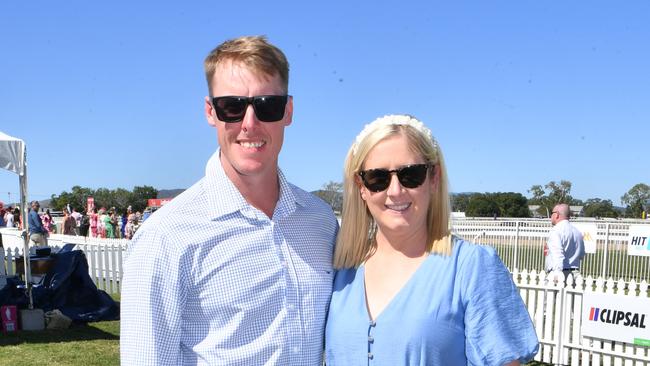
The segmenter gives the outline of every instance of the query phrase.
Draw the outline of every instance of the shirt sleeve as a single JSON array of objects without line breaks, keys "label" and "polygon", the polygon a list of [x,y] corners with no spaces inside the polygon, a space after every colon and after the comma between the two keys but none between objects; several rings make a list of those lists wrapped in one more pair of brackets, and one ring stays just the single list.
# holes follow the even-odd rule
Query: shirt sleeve
[{"label": "shirt sleeve", "polygon": [[548,255],[550,259],[550,267],[545,269],[548,271],[562,271],[564,266],[565,253],[563,247],[560,233],[556,230],[551,230],[547,244],[548,246]]},{"label": "shirt sleeve", "polygon": [[120,349],[121,365],[182,365],[181,344],[182,313],[186,299],[185,272],[181,270],[181,258],[175,246],[170,244],[156,228],[138,232],[130,246],[125,263],[121,300],[121,322]]},{"label": "shirt sleeve", "polygon": [[475,251],[467,258],[463,267],[465,290],[464,294],[466,306],[465,313],[465,326],[466,354],[469,365],[502,365],[518,359],[522,365],[530,360],[538,351],[538,340],[532,322],[519,293],[511,278],[510,274],[501,261],[492,247],[474,246]]}]

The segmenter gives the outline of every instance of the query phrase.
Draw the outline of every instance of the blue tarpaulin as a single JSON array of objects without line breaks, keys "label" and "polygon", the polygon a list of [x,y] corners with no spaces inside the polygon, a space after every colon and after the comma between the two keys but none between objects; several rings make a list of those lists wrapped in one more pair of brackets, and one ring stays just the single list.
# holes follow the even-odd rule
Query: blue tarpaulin
[{"label": "blue tarpaulin", "polygon": [[[119,306],[107,293],[98,289],[89,275],[87,261],[83,251],[79,250],[61,251],[50,256],[56,261],[53,267],[38,286],[34,286],[32,291],[34,306],[46,312],[57,309],[73,321],[82,322],[89,322],[109,320],[119,320]],[[18,288],[23,282],[16,277],[8,278],[7,286],[0,290],[0,305],[16,305],[20,308],[27,308],[29,300],[23,289]]]}]

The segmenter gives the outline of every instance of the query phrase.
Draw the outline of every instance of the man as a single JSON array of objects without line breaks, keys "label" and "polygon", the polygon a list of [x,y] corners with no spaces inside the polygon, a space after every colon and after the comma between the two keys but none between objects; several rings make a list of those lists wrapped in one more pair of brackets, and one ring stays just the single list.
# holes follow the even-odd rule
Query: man
[{"label": "man", "polygon": [[28,222],[30,239],[35,245],[40,246],[47,246],[47,232],[43,225],[40,215],[38,213],[40,206],[39,201],[31,201],[31,209],[28,215]]},{"label": "man", "polygon": [[74,234],[72,235],[80,235],[80,230],[82,222],[82,217],[84,216],[75,209],[77,208],[72,208],[72,212],[71,215],[74,219],[75,221]]},{"label": "man", "polygon": [[569,222],[570,214],[570,210],[568,204],[558,204],[553,209],[551,216],[551,221],[553,225],[545,250],[546,259],[545,266],[547,273],[554,273],[552,277],[556,282],[561,279],[559,274],[562,273],[564,282],[569,274],[577,275],[582,260],[585,254],[585,248],[582,233]]},{"label": "man", "polygon": [[278,167],[278,157],[283,142],[284,128],[292,122],[293,100],[288,94],[288,63],[283,53],[260,36],[228,40],[212,51],[204,61],[209,94],[205,99],[205,114],[209,124],[216,129],[219,148],[208,161],[204,178],[154,213],[136,232],[126,259],[122,293],[121,336],[121,365],[318,365],[322,363],[324,325],[332,284],[332,251],[338,225],[331,208],[321,200],[289,183]]}]

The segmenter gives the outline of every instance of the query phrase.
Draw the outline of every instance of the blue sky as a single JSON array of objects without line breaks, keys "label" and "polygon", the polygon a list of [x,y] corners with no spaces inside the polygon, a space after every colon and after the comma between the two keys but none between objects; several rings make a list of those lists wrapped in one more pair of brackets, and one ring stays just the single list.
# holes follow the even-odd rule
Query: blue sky
[{"label": "blue sky", "polygon": [[[203,98],[207,91],[201,63],[209,51],[224,40],[242,35],[264,34],[285,52],[290,62],[290,92],[294,97],[294,122],[287,130],[279,165],[291,181],[308,190],[316,190],[329,180],[340,181],[344,155],[363,125],[387,113],[410,113],[429,125],[445,153],[452,192],[526,192],[532,185],[565,179],[573,183],[572,195],[579,199],[604,198],[619,204],[621,196],[637,183],[650,184],[647,144],[650,132],[650,1],[534,1],[444,2],[427,0],[394,2],[374,1],[283,2],[193,1],[188,2],[136,1],[93,2],[89,1],[4,1],[0,3],[0,131],[27,141],[30,199],[44,199],[77,185],[97,189],[150,185],[159,189],[186,188],[202,177],[206,161],[217,147],[215,130],[208,125],[203,114]],[[19,188],[15,175],[0,170],[0,200],[17,197]]]}]

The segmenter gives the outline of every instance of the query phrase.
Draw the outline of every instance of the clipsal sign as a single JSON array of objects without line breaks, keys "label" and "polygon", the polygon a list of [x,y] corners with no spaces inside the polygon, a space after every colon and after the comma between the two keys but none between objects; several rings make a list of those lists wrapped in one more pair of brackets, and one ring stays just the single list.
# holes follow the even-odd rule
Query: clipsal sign
[{"label": "clipsal sign", "polygon": [[645,318],[646,314],[642,314],[628,311],[627,312],[619,310],[603,308],[592,307],[590,313],[589,320],[598,322],[598,321],[610,324],[619,324],[624,326],[640,328],[646,328],[645,323]]},{"label": "clipsal sign", "polygon": [[586,292],[583,297],[582,336],[611,340],[645,346],[650,346],[650,298],[642,297],[627,296]]}]

